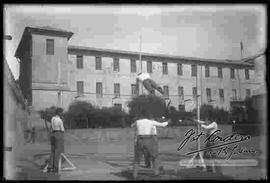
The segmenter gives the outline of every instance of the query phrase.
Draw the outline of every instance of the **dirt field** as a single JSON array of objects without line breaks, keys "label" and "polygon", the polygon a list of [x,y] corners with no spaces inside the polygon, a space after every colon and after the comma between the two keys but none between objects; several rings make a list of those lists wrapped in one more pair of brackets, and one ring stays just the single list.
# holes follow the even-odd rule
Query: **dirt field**
[{"label": "dirt field", "polygon": [[[40,142],[35,144],[26,144],[25,148],[22,152],[21,158],[18,162],[18,166],[20,170],[18,173],[18,179],[23,180],[29,179],[56,180],[132,180],[133,147],[133,143],[132,139],[121,141],[108,142],[86,141],[79,139],[73,135],[67,134],[66,139],[65,154],[77,168],[72,171],[64,171],[59,175],[53,175],[41,172],[50,151],[50,147],[49,143]],[[195,148],[191,146],[179,153],[177,150],[179,139],[160,139],[159,142],[161,163],[163,170],[160,176],[154,176],[153,170],[144,168],[144,164],[142,160],[138,179],[149,180],[165,180],[206,179],[242,179],[265,179],[266,175],[266,136],[258,136],[256,137],[252,137],[248,142],[239,143],[239,146],[256,149],[258,151],[254,156],[248,153],[244,154],[244,153],[234,156],[233,159],[255,159],[259,162],[257,166],[232,166],[222,167],[222,174],[209,173],[204,171],[200,168],[185,169],[179,166],[179,161],[192,158],[190,156],[186,156],[185,153]]]}]

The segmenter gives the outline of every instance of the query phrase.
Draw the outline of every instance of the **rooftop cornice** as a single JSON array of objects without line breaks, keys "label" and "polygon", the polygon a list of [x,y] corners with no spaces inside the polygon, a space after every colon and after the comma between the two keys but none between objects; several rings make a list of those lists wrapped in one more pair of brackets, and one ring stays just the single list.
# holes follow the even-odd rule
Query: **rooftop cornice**
[{"label": "rooftop cornice", "polygon": [[15,57],[19,57],[20,53],[20,52],[23,48],[24,43],[28,40],[30,39],[30,35],[32,34],[47,35],[52,36],[67,37],[68,40],[72,37],[73,33],[73,32],[68,31],[60,29],[47,26],[43,27],[27,27],[29,26],[25,27],[25,28],[20,41],[17,48],[15,53]]},{"label": "rooftop cornice", "polygon": [[73,34],[73,32],[68,31],[61,29],[56,28],[48,26],[43,26],[45,27],[26,27],[25,29],[29,31],[30,33],[43,34],[55,34],[57,36],[63,36],[68,38],[68,40],[70,39]]},{"label": "rooftop cornice", "polygon": [[[254,66],[254,64],[253,63],[245,62],[244,63],[244,59],[240,60],[220,59],[210,59],[194,57],[189,57],[179,56],[164,54],[155,54],[142,52],[141,55],[142,55],[142,59],[153,58],[167,59],[178,60],[189,61],[203,63],[207,63],[226,64],[239,65],[250,66]],[[71,52],[82,51],[86,53],[89,52],[95,52],[111,54],[111,55],[115,54],[126,55],[134,57],[138,57],[140,53],[138,52],[121,50],[111,49],[98,48],[90,47],[79,46],[69,45],[68,48],[68,52]],[[252,56],[254,57],[249,57],[245,59],[245,60],[249,60],[257,58],[258,57]]]}]

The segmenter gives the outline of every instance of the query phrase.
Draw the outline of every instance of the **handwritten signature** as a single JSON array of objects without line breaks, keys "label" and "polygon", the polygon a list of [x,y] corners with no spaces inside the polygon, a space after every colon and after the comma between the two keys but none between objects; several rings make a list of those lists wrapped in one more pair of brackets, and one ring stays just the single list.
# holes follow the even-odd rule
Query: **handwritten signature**
[{"label": "handwritten signature", "polygon": [[251,148],[243,147],[241,147],[237,144],[232,147],[226,146],[220,148],[212,151],[207,151],[205,152],[208,156],[213,157],[217,157],[217,156],[221,157],[225,157],[227,159],[231,159],[233,155],[248,154],[254,154],[258,153],[257,151]]},{"label": "handwritten signature", "polygon": [[[204,143],[206,143],[211,142],[209,143],[215,142],[215,145],[201,149],[200,149],[193,151],[188,152],[186,155],[190,155],[198,152],[211,150],[213,149],[217,149],[219,150],[209,152],[207,153],[212,153],[211,155],[215,154],[220,155],[225,155],[229,158],[228,159],[232,157],[233,154],[250,153],[256,153],[256,151],[247,148],[243,150],[243,148],[239,148],[238,143],[246,141],[251,139],[251,135],[242,135],[235,133],[231,134],[227,136],[223,137],[218,134],[222,132],[221,130],[217,130],[212,133],[208,136],[203,132],[201,132],[198,134],[193,130],[195,129],[191,129],[186,132],[184,136],[185,136],[184,140],[179,143],[178,148],[178,152],[185,147],[188,143],[200,140],[200,138],[204,136],[206,137],[204,141]],[[233,148],[227,146],[234,145]]]}]

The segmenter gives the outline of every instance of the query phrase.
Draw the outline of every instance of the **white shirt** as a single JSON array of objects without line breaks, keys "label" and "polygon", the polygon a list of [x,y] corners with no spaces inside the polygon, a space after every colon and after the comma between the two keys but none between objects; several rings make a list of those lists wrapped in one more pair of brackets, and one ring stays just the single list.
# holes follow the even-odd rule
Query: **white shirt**
[{"label": "white shirt", "polygon": [[153,127],[158,126],[164,127],[168,125],[168,122],[159,123],[159,122],[153,120],[145,119],[141,119],[136,121],[134,121],[136,122],[132,124],[131,127],[134,127],[135,125],[136,129],[137,135],[152,135],[153,133]]},{"label": "white shirt", "polygon": [[156,126],[153,126],[152,128],[151,135],[157,135],[157,130]]},{"label": "white shirt", "polygon": [[151,78],[149,74],[147,73],[142,73],[136,77],[141,81],[141,82],[145,80],[146,79],[150,79]]},{"label": "white shirt", "polygon": [[205,129],[210,130],[210,133],[212,133],[218,129],[218,126],[216,122],[212,122],[211,124],[207,125],[202,124],[201,126]]},{"label": "white shirt", "polygon": [[63,120],[62,122],[61,118],[57,115],[53,117],[51,121],[51,124],[52,130],[64,131]]}]

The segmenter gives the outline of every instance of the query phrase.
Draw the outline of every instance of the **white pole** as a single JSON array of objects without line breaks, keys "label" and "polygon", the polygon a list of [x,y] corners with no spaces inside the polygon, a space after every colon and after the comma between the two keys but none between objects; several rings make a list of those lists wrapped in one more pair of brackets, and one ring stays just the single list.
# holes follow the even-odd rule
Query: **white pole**
[{"label": "white pole", "polygon": [[[196,65],[196,72],[197,70],[196,77],[196,91],[197,89],[196,93],[196,97],[197,111],[197,120],[200,120],[200,109],[198,95],[198,65]],[[197,128],[198,132],[196,133],[199,133],[200,129],[200,125],[197,125]],[[200,149],[200,141],[198,141],[198,149]]]},{"label": "white pole", "polygon": [[[142,63],[141,54],[142,40],[142,32],[140,32],[139,39],[139,53],[140,67],[140,71],[142,74]],[[143,93],[143,88],[142,83],[140,83],[141,93],[142,95]]]},{"label": "white pole", "polygon": [[142,73],[142,65],[141,54],[142,40],[142,34],[140,31],[140,38],[139,36],[140,40],[140,45],[139,52],[140,66],[140,70]]},{"label": "white pole", "polygon": [[241,57],[241,61],[243,58],[243,54],[244,48],[242,40],[240,43],[240,49]]},{"label": "white pole", "polygon": [[57,102],[59,108],[60,106],[61,108],[61,91],[60,87],[61,81],[61,64],[59,60],[58,65],[58,76],[57,80],[58,86],[58,104]]},{"label": "white pole", "polygon": [[198,68],[196,65],[196,72],[197,70],[196,77],[196,97],[197,111],[197,119],[200,120],[200,111],[198,97]]},{"label": "white pole", "polygon": [[201,70],[200,77],[200,81],[201,95],[200,93],[201,101],[201,106],[203,103],[203,98],[202,100],[203,95],[203,91],[202,82],[202,64],[201,66]]}]

